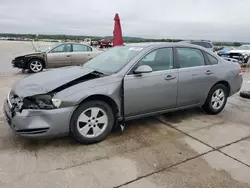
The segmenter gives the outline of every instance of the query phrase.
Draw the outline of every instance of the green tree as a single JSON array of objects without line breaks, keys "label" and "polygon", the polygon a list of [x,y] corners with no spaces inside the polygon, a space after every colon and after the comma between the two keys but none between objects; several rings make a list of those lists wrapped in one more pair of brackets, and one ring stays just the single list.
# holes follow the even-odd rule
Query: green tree
[{"label": "green tree", "polygon": [[235,42],[234,41],[233,46],[241,46],[241,43],[237,42]]}]

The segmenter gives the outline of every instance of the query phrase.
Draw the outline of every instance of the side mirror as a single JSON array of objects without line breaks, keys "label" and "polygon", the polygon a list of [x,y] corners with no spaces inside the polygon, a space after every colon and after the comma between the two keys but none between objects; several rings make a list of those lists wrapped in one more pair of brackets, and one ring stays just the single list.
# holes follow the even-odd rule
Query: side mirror
[{"label": "side mirror", "polygon": [[149,73],[153,71],[151,67],[147,65],[142,65],[138,67],[134,72],[136,74]]}]

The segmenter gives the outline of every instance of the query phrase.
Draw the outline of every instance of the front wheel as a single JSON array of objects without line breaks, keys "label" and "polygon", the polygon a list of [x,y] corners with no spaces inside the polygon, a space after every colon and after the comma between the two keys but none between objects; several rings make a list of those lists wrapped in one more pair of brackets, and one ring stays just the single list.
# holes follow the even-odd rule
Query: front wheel
[{"label": "front wheel", "polygon": [[42,61],[37,59],[34,59],[30,61],[28,65],[29,71],[33,73],[37,73],[42,71],[44,67],[44,65]]},{"label": "front wheel", "polygon": [[71,121],[71,125],[72,135],[75,139],[81,143],[86,144],[90,144],[98,142],[103,140],[108,136],[112,129],[114,124],[114,115],[112,110],[110,106],[106,103],[102,101],[89,101],[87,102],[82,104],[77,108],[72,117]]},{"label": "front wheel", "polygon": [[211,89],[207,97],[207,99],[205,103],[202,107],[202,108],[206,113],[211,114],[217,114],[221,112],[224,108],[226,104],[228,96],[227,88],[225,85],[221,84],[217,84]]}]

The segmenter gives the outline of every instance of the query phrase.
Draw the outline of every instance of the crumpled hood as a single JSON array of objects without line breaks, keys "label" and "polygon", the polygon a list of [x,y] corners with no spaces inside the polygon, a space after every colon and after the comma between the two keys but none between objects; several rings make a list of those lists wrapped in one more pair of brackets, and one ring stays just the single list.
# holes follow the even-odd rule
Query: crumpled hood
[{"label": "crumpled hood", "polygon": [[17,56],[18,57],[30,56],[42,54],[45,52],[30,52],[28,53],[24,53]]},{"label": "crumpled hood", "polygon": [[37,56],[42,55],[45,53],[43,52],[32,52],[34,53],[30,53],[20,54],[20,55],[15,57],[15,59],[26,57]]},{"label": "crumpled hood", "polygon": [[63,85],[79,78],[90,73],[94,72],[94,70],[77,66],[73,67],[65,67],[53,70],[43,72],[34,74],[30,76],[28,76],[22,79],[13,85],[12,89],[18,96],[22,98],[39,94],[42,94],[47,93]]}]

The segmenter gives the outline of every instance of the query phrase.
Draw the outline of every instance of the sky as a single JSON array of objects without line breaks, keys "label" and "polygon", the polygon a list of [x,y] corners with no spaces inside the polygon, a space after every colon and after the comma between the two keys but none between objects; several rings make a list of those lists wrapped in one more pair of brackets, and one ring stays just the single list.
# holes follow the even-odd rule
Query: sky
[{"label": "sky", "polygon": [[0,0],[0,33],[12,33],[55,34],[84,35],[93,36],[112,36],[114,24],[114,16],[117,12],[120,16],[124,36],[130,36],[150,38],[200,39],[222,41],[229,41],[250,42],[250,0],[154,0],[75,0]]}]

